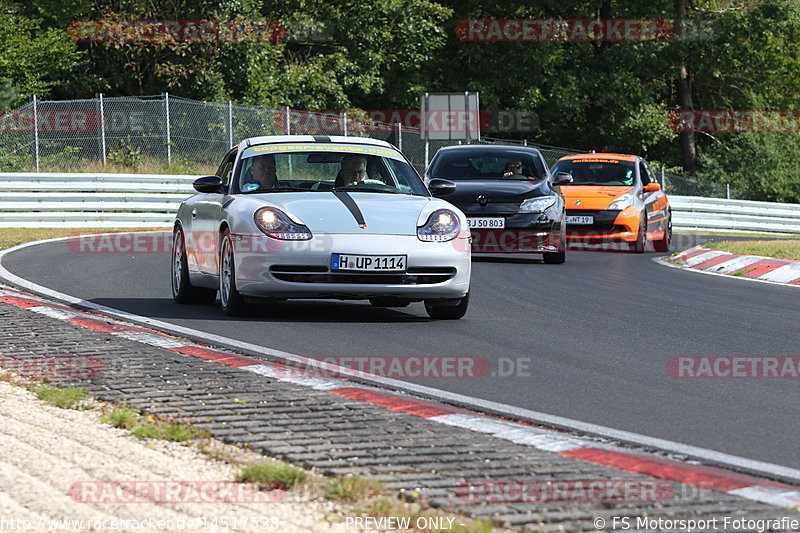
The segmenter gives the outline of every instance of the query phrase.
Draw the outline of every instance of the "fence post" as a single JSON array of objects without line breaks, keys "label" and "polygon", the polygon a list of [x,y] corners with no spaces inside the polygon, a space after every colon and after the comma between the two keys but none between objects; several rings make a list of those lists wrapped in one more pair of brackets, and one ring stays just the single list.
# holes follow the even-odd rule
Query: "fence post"
[{"label": "fence post", "polygon": [[666,188],[665,186],[666,182],[665,175],[665,168],[661,167],[660,171],[661,175],[661,183],[662,191],[666,192]]},{"label": "fence post", "polygon": [[344,136],[348,136],[347,115],[346,111],[341,113],[341,118],[343,125],[343,132]]},{"label": "fence post", "polygon": [[168,164],[172,163],[171,162],[171,146],[170,123],[170,118],[169,97],[168,93],[164,93],[165,110],[166,126],[166,143]]},{"label": "fence post", "polygon": [[32,97],[33,110],[34,128],[34,147],[35,167],[37,174],[40,169],[39,144],[38,119],[38,112],[37,99],[35,93]]},{"label": "fence post", "polygon": [[523,139],[523,146],[527,146],[528,144],[528,143],[527,139]]},{"label": "fence post", "polygon": [[100,121],[101,123],[101,147],[102,161],[104,167],[107,163],[106,154],[106,144],[105,127],[104,108],[104,104],[103,95],[101,92],[99,95]]},{"label": "fence post", "polygon": [[232,112],[232,101],[229,99],[227,109],[227,120],[228,138],[228,142],[229,148],[233,146],[233,135]]},{"label": "fence post", "polygon": [[426,136],[424,148],[425,148],[424,152],[425,156],[425,168],[427,169],[429,161],[429,141],[427,136]]},{"label": "fence post", "polygon": [[399,151],[402,152],[402,145],[403,147],[402,140],[402,124],[399,122],[396,123],[397,128],[397,132],[398,146]]},{"label": "fence post", "polygon": [[726,199],[730,199],[731,198],[730,193],[730,184],[726,183]]},{"label": "fence post", "polygon": [[290,115],[290,110],[289,106],[286,106],[285,108],[286,128],[285,126],[286,135],[290,135],[291,134]]}]

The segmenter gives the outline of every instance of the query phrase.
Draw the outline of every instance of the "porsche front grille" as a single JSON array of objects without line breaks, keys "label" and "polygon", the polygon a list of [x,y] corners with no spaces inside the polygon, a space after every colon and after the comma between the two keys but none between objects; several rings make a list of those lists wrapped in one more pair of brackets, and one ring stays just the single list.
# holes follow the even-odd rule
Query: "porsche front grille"
[{"label": "porsche front grille", "polygon": [[332,272],[327,267],[290,265],[275,265],[270,268],[270,272],[273,277],[281,281],[295,283],[361,284],[422,285],[441,283],[453,278],[456,273],[456,269],[452,267],[423,267],[409,268],[406,272],[400,273],[365,272]]}]

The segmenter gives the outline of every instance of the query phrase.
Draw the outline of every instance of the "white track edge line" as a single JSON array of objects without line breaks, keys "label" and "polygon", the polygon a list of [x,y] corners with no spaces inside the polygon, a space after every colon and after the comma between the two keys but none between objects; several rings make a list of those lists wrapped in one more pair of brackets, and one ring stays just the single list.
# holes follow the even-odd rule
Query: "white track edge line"
[{"label": "white track edge line", "polygon": [[[761,279],[738,276],[716,272],[712,272],[698,269],[688,266],[675,264],[664,259],[671,256],[652,257],[653,261],[664,266],[668,267],[696,273],[717,276],[729,279],[734,279],[738,280],[764,283],[796,289],[800,288],[800,285],[791,285],[787,283]],[[0,253],[0,262],[2,261],[2,253]],[[0,264],[0,273],[2,273],[2,265]]]},{"label": "white track edge line", "polygon": [[[800,470],[672,441],[603,426],[482,399],[378,376],[369,379],[359,376],[363,380],[392,389],[421,395],[430,399],[443,400],[464,407],[469,407],[492,414],[520,419],[605,438],[687,456],[694,459],[700,459],[715,465],[728,467],[796,483],[800,482]],[[310,365],[319,364],[316,360],[193,329],[175,325],[97,304],[44,287],[24,279],[8,271],[2,264],[3,258],[12,252],[33,246],[68,239],[64,237],[22,244],[0,251],[0,277],[23,288],[66,302],[174,333],[202,339],[219,344],[262,355],[303,362]],[[345,374],[352,373],[351,369],[325,363]]]}]

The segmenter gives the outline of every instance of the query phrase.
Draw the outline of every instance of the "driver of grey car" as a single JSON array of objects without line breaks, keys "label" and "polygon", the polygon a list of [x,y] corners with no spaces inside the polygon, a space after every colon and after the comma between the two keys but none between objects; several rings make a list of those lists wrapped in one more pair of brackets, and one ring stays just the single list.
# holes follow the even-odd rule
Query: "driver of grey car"
[{"label": "driver of grey car", "polygon": [[243,177],[242,191],[248,191],[269,189],[274,186],[277,181],[276,170],[276,164],[274,156],[270,154],[265,154],[254,157],[250,168]]}]

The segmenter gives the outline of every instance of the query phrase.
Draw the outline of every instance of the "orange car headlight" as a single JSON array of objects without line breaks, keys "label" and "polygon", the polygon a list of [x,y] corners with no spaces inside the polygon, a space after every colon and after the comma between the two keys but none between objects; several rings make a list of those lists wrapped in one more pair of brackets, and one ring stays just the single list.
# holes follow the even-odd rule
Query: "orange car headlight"
[{"label": "orange car headlight", "polygon": [[631,207],[633,199],[629,192],[619,197],[614,200],[607,208],[609,210],[619,210],[621,211],[628,207]]}]

